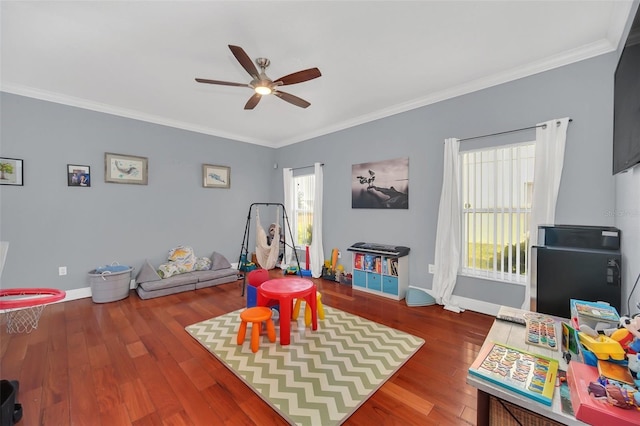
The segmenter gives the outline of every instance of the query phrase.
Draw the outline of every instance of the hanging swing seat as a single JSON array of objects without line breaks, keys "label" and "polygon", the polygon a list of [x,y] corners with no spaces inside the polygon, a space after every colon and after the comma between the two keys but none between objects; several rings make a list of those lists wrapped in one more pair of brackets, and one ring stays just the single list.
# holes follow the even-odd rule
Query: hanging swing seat
[{"label": "hanging swing seat", "polygon": [[[258,263],[263,269],[273,269],[276,265],[279,256],[280,246],[279,238],[272,238],[270,242],[267,234],[261,224],[259,208],[257,209],[256,220],[256,255]],[[280,235],[280,224],[276,222],[271,225],[270,229],[270,233],[273,232],[273,235]],[[276,216],[279,216],[279,208]]]}]

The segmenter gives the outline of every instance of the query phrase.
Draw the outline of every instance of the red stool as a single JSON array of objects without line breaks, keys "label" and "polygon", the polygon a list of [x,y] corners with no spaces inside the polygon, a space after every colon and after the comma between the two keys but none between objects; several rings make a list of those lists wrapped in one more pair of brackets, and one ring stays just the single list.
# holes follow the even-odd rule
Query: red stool
[{"label": "red stool", "polygon": [[271,309],[266,307],[254,307],[243,310],[240,314],[241,324],[237,336],[237,344],[242,345],[246,337],[247,325],[250,321],[252,323],[251,338],[250,344],[252,352],[257,352],[259,345],[260,333],[262,326],[262,322],[266,322],[267,334],[270,342],[275,342],[276,340],[275,328],[271,318],[272,314]]}]

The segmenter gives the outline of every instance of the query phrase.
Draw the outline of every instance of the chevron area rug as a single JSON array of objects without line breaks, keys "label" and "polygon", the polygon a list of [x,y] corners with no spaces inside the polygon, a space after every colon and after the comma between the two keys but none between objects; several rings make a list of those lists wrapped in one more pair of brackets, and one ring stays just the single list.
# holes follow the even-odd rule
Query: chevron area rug
[{"label": "chevron area rug", "polygon": [[[265,334],[261,335],[260,348],[254,355],[249,346],[251,325],[248,327],[246,340],[240,347],[235,342],[240,323],[239,310],[186,327],[186,331],[221,361],[291,424],[310,426],[328,426],[341,424],[414,354],[424,343],[423,339],[325,305],[325,320],[318,320],[318,329],[314,331],[304,326],[304,316],[291,324],[291,344],[287,346],[269,342]],[[275,333],[279,336],[278,320]]]}]

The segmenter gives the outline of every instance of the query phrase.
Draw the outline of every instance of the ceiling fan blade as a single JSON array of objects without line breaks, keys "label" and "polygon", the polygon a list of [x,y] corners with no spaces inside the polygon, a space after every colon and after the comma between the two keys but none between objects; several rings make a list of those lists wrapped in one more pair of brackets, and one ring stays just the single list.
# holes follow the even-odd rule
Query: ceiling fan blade
[{"label": "ceiling fan blade", "polygon": [[306,108],[311,105],[310,104],[310,103],[298,97],[285,92],[280,91],[276,91],[272,93],[278,97],[292,104],[302,108]]},{"label": "ceiling fan blade", "polygon": [[299,71],[282,77],[278,79],[274,80],[274,82],[282,82],[282,85],[286,85],[295,84],[303,82],[317,78],[321,76],[320,70],[317,68],[311,68],[305,70]]},{"label": "ceiling fan blade", "polygon": [[250,87],[248,84],[244,83],[239,83],[223,81],[214,80],[198,78],[195,78],[196,81],[200,83],[204,83],[220,85],[232,86],[243,87]]},{"label": "ceiling fan blade", "polygon": [[256,67],[251,59],[241,47],[232,45],[228,45],[233,54],[242,66],[254,79],[258,79],[259,73]]},{"label": "ceiling fan blade", "polygon": [[255,93],[248,101],[245,105],[244,109],[246,110],[250,110],[254,109],[261,99],[262,95]]}]

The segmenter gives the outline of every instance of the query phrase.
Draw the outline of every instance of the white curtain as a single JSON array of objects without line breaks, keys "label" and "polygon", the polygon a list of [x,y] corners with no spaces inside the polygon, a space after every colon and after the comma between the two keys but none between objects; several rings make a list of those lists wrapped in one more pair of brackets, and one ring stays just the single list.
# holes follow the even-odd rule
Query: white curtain
[{"label": "white curtain", "polygon": [[323,202],[323,173],[322,166],[319,162],[314,164],[315,184],[313,216],[312,233],[312,241],[310,247],[310,253],[311,273],[314,278],[319,278],[322,273],[322,268],[324,263],[324,259],[322,239],[323,235],[322,228]]},{"label": "white curtain", "polygon": [[[534,180],[530,220],[528,249],[530,254],[532,245],[537,244],[538,226],[547,224],[551,225],[555,224],[555,212],[564,161],[567,127],[568,129],[569,117],[547,121],[543,123],[539,123],[536,132]],[[531,285],[531,270],[537,266],[530,264],[528,269],[527,284],[525,288],[525,296],[521,309],[530,310]]]},{"label": "white curtain", "polygon": [[293,233],[293,229],[291,228],[295,222],[290,215],[294,213],[295,209],[294,201],[293,172],[293,168],[283,168],[284,196],[284,203],[286,214],[289,220],[288,225],[287,223],[283,224],[284,228],[284,241],[285,243],[283,261],[282,269],[288,268],[292,261],[293,257],[293,253],[294,241],[291,240],[290,232]]},{"label": "white curtain", "polygon": [[459,140],[454,138],[445,139],[444,150],[444,164],[442,190],[440,199],[435,248],[435,270],[433,282],[433,295],[439,305],[444,305],[444,309],[456,312],[462,312],[461,308],[452,302],[451,296],[455,287],[460,260],[460,234],[461,219],[459,189]]}]

